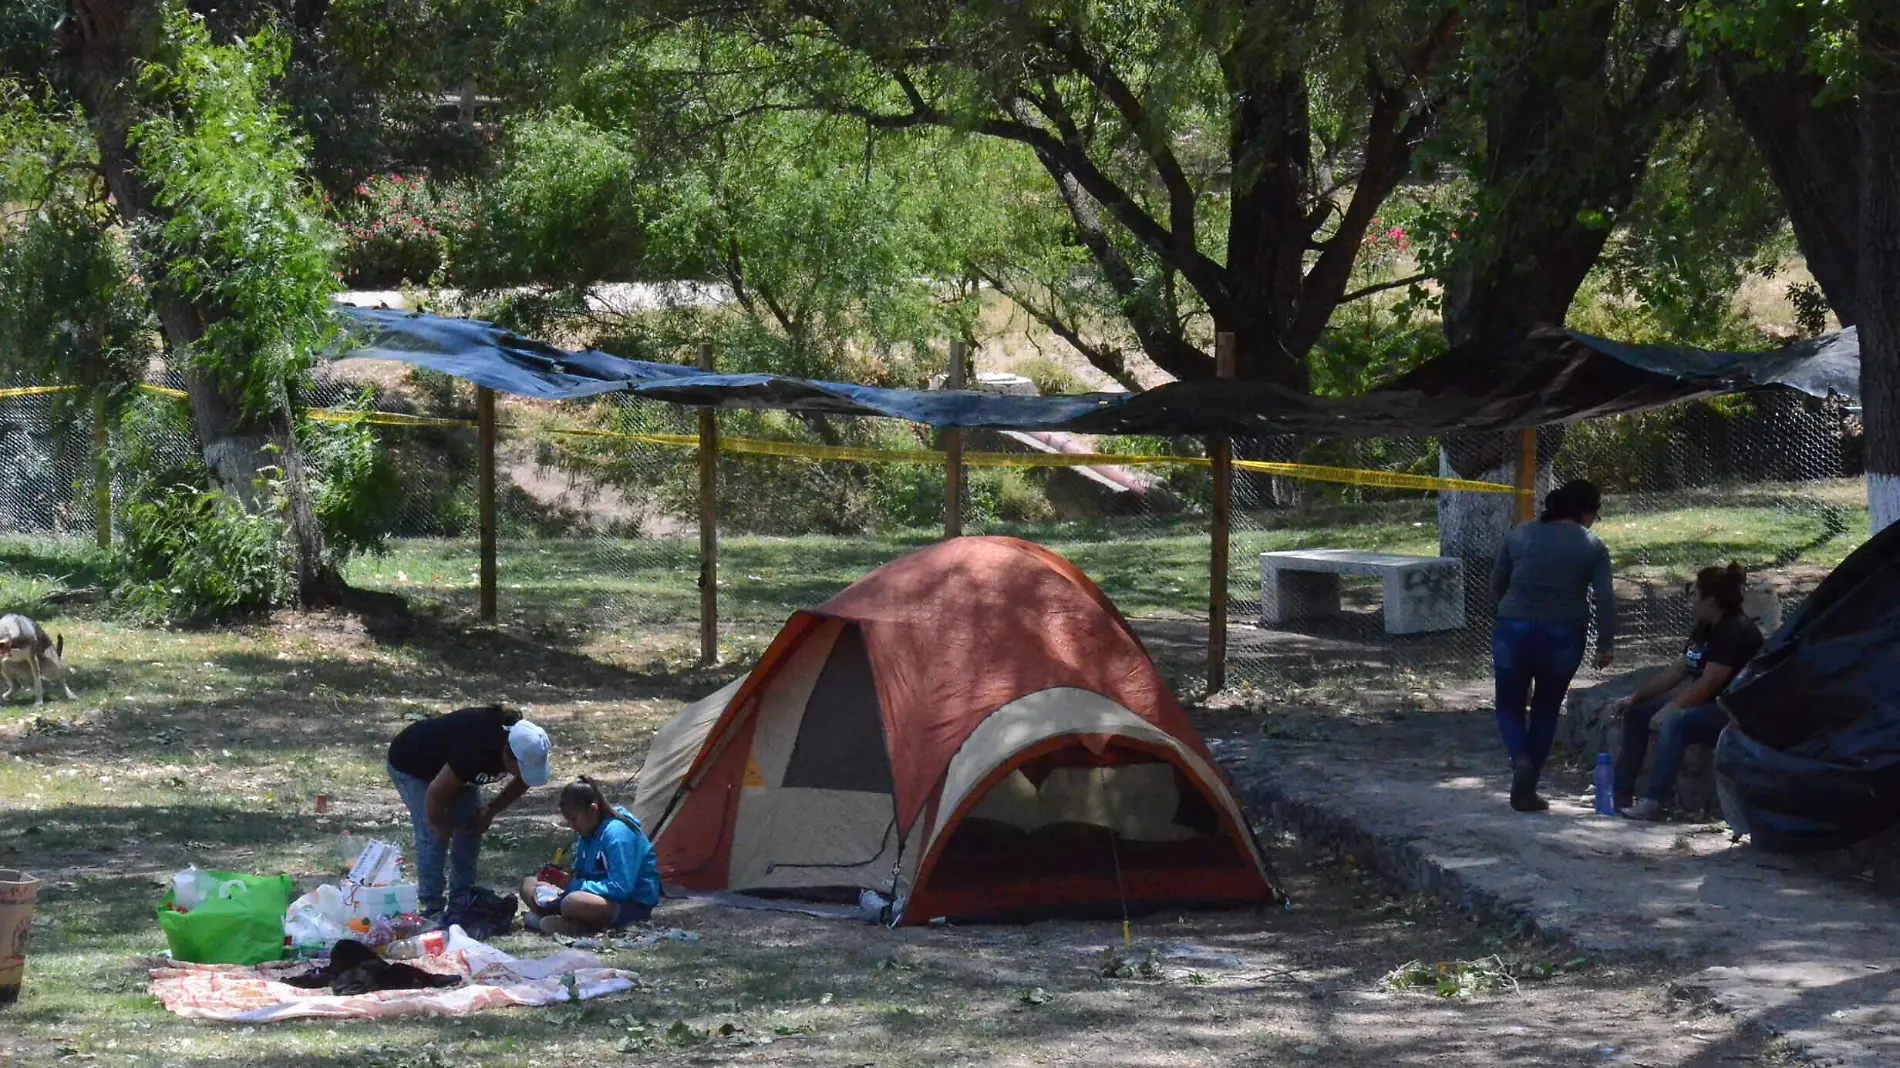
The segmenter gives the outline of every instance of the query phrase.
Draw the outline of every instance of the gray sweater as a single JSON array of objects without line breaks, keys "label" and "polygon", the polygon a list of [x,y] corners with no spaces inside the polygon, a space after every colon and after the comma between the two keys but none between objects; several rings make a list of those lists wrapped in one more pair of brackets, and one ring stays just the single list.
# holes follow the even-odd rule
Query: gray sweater
[{"label": "gray sweater", "polygon": [[1615,604],[1609,554],[1606,545],[1588,529],[1576,523],[1534,521],[1519,526],[1507,536],[1494,563],[1490,587],[1498,603],[1499,618],[1586,626],[1591,620],[1587,592],[1594,591],[1597,655],[1608,655],[1613,651],[1615,636]]}]

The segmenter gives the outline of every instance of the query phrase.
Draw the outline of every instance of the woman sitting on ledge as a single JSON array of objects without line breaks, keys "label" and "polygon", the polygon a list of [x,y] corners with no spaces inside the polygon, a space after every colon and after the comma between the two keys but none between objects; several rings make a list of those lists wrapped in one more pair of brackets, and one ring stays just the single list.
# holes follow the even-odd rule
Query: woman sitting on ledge
[{"label": "woman sitting on ledge", "polygon": [[[1724,688],[1764,645],[1764,639],[1756,623],[1743,612],[1745,572],[1736,562],[1725,567],[1704,567],[1690,589],[1695,623],[1682,657],[1664,673],[1612,707],[1624,719],[1621,755],[1615,766],[1614,806],[1626,819],[1659,821],[1674,794],[1676,775],[1687,746],[1697,744],[1714,745],[1729,718],[1715,701]],[[1653,731],[1658,735],[1646,796],[1633,802],[1634,780],[1641,768]]]}]

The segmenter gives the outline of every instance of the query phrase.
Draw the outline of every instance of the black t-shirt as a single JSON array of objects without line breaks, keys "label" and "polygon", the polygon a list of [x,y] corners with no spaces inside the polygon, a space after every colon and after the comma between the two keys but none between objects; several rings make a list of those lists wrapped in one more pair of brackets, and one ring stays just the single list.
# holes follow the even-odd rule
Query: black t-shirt
[{"label": "black t-shirt", "polygon": [[446,764],[465,783],[486,783],[498,780],[506,774],[502,758],[508,743],[508,730],[488,708],[465,708],[411,724],[403,729],[390,743],[387,760],[395,770],[431,782]]},{"label": "black t-shirt", "polygon": [[1753,620],[1738,612],[1730,612],[1713,624],[1699,622],[1692,632],[1684,653],[1684,661],[1692,678],[1700,678],[1706,664],[1719,664],[1739,673],[1764,645],[1764,638]]}]

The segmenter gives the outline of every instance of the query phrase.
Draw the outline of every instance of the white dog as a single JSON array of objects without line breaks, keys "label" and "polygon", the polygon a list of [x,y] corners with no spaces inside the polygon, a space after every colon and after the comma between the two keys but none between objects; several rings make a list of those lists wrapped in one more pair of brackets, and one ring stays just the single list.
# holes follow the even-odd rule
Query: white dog
[{"label": "white dog", "polygon": [[16,614],[0,616],[0,677],[5,677],[7,688],[0,700],[12,699],[22,679],[30,678],[34,687],[36,705],[44,705],[44,680],[49,679],[59,684],[68,699],[77,699],[66,682],[66,671],[63,661],[63,635],[50,639],[44,629],[28,617]]}]

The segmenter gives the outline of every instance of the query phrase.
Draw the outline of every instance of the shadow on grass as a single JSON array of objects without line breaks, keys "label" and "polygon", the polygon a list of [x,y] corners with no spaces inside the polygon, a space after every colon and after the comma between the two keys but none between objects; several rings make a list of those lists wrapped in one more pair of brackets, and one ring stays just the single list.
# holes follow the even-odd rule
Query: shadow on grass
[{"label": "shadow on grass", "polygon": [[104,587],[110,562],[108,556],[80,539],[0,539],[0,613],[20,612],[44,623],[71,616],[93,614],[73,611],[76,606],[63,603],[60,596],[66,591],[88,587]]}]

